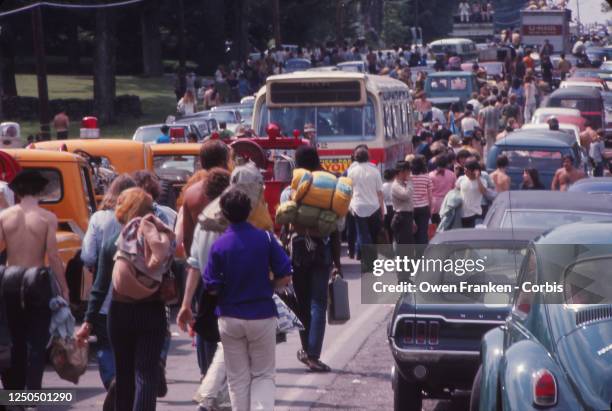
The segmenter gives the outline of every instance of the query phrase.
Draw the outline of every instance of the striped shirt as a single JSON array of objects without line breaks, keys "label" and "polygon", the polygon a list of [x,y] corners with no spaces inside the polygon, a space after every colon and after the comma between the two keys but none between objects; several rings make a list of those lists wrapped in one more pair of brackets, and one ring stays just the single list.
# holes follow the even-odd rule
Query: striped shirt
[{"label": "striped shirt", "polygon": [[411,179],[413,187],[413,204],[414,208],[429,206],[430,204],[429,200],[431,196],[432,187],[432,183],[431,179],[428,174],[421,174],[417,175],[412,175]]}]

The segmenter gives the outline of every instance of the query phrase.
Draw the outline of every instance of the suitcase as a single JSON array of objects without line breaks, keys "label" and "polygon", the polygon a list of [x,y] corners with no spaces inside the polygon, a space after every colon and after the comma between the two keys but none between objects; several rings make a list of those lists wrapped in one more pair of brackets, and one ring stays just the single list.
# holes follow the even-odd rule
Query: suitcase
[{"label": "suitcase", "polygon": [[349,301],[348,282],[338,275],[334,275],[329,282],[328,287],[329,293],[328,320],[328,324],[333,325],[343,324],[350,320],[350,310]]}]

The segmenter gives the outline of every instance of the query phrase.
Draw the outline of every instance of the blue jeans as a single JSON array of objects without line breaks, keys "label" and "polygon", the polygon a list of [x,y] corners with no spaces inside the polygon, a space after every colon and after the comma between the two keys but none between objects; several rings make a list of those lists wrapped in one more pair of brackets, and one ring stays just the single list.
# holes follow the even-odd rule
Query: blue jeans
[{"label": "blue jeans", "polygon": [[200,370],[201,376],[206,375],[207,371],[211,364],[215,353],[217,348],[217,342],[213,342],[206,340],[196,333],[196,348],[198,364]]},{"label": "blue jeans", "polygon": [[293,282],[298,304],[297,316],[302,322],[305,329],[300,332],[301,346],[310,359],[319,359],[322,349],[326,323],[326,315],[328,292],[328,283],[332,266],[331,243],[317,238],[311,239],[316,243],[316,248],[310,251],[305,247],[304,236],[297,235],[292,240],[292,262],[294,270],[293,277]]},{"label": "blue jeans", "polygon": [[103,314],[99,314],[94,317],[93,323],[94,331],[97,338],[96,347],[96,356],[98,363],[100,377],[105,388],[108,389],[112,381],[115,377],[115,366],[114,359],[110,342],[108,338],[107,323],[107,316]]}]

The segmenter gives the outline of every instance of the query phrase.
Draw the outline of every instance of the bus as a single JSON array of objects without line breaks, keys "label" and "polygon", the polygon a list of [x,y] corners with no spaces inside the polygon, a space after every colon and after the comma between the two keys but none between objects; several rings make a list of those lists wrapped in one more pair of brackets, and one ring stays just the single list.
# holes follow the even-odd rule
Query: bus
[{"label": "bus", "polygon": [[329,171],[340,175],[350,166],[350,157],[357,145],[365,144],[369,147],[371,161],[378,165],[381,170],[394,167],[396,162],[404,159],[405,155],[412,152],[411,138],[413,134],[414,120],[410,90],[404,83],[389,77],[341,71],[307,71],[270,76],[256,95],[253,119],[253,130],[259,135],[265,135],[266,126],[270,123],[277,123],[285,136],[297,135],[308,125],[316,129],[316,143],[323,167]]}]

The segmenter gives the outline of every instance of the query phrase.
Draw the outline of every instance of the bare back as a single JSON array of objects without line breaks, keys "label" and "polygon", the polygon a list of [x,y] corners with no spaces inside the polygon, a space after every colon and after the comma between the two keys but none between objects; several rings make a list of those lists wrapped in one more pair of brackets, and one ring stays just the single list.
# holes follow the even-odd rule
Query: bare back
[{"label": "bare back", "polygon": [[47,240],[50,232],[54,237],[57,227],[57,221],[55,216],[51,213],[37,206],[29,207],[24,207],[21,205],[17,205],[4,210],[0,215],[0,236],[6,245],[7,255],[7,261],[9,265],[25,267],[41,267],[45,265],[45,257],[47,253]]},{"label": "bare back", "polygon": [[502,192],[509,191],[511,181],[509,176],[502,170],[498,169],[492,172],[490,176],[495,185],[495,188],[498,193]]}]

